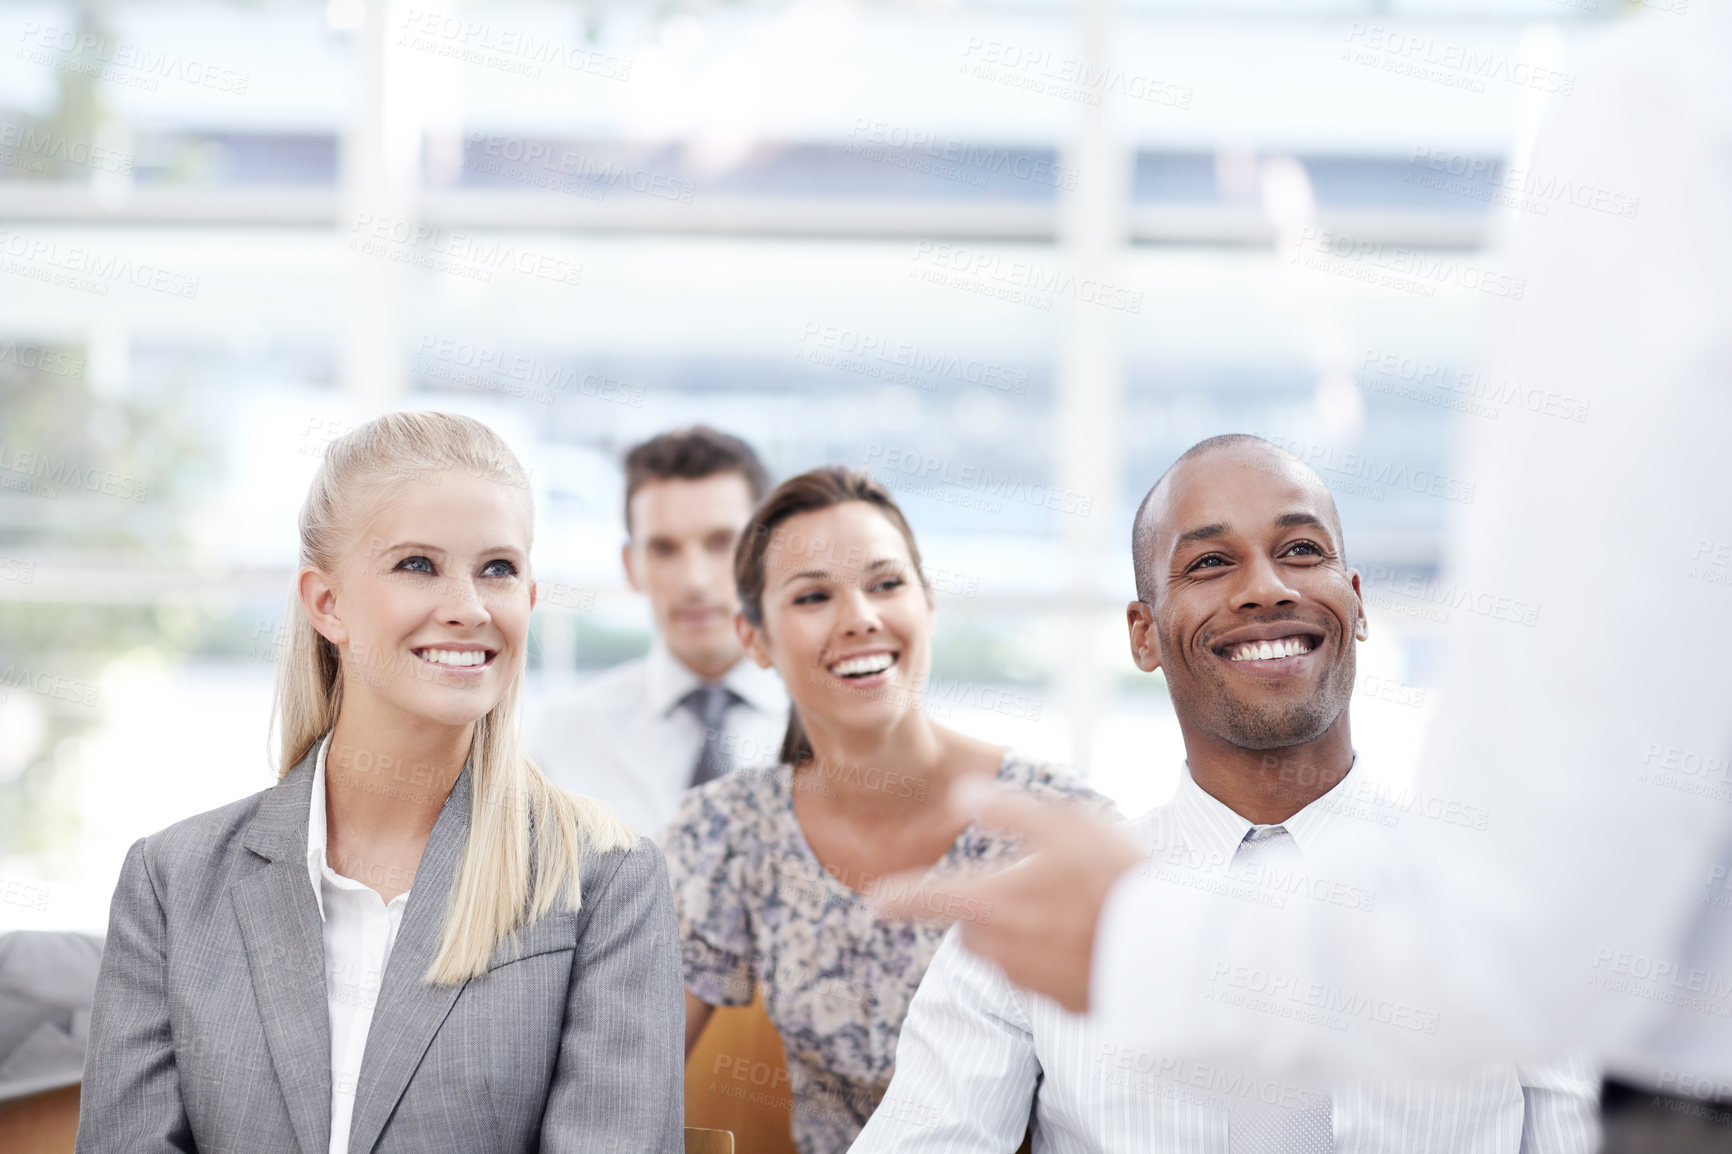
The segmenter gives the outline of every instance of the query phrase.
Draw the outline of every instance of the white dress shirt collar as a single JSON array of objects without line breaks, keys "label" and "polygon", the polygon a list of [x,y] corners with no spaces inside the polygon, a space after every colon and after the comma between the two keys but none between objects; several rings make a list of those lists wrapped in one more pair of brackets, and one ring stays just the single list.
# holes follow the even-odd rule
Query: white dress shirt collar
[{"label": "white dress shirt collar", "polygon": [[309,807],[306,864],[322,922],[323,968],[331,1036],[331,1124],[328,1154],[347,1154],[360,1074],[377,998],[409,898],[407,890],[386,902],[370,886],[335,871],[329,863],[326,805],[326,759],[330,741],[330,733],[320,740]]},{"label": "white dress shirt collar", "polygon": [[[702,679],[671,652],[659,634],[653,641],[645,663],[647,683],[647,702],[653,714],[665,717],[673,712],[691,691],[703,683]],[[784,713],[787,707],[786,697],[779,678],[773,670],[760,668],[749,656],[743,656],[719,679],[721,683],[759,713],[773,715]]]},{"label": "white dress shirt collar", "polygon": [[322,880],[325,873],[330,872],[327,854],[326,761],[330,738],[329,732],[320,741],[317,755],[309,809],[307,852],[307,864],[311,883],[322,921],[325,915]]},{"label": "white dress shirt collar", "polygon": [[[1248,833],[1259,826],[1238,814],[1195,782],[1187,762],[1169,810],[1176,819],[1187,840],[1209,853],[1215,861],[1230,862]],[[1348,773],[1328,791],[1279,824],[1285,828],[1301,852],[1315,848],[1328,838],[1341,818],[1335,801],[1352,793],[1362,777],[1356,755]]]}]

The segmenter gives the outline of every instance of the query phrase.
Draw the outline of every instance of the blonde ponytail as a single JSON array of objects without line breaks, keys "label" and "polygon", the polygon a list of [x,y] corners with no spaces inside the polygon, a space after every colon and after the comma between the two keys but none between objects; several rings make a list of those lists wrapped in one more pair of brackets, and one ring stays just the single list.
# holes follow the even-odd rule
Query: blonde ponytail
[{"label": "blonde ponytail", "polygon": [[[496,948],[520,928],[550,911],[564,892],[571,911],[581,906],[579,867],[584,853],[631,848],[637,839],[630,828],[601,802],[561,791],[518,749],[517,708],[524,672],[521,652],[500,702],[475,724],[469,762],[473,798],[469,837],[447,908],[441,946],[425,978],[433,984],[457,984],[483,973]],[[529,502],[528,480],[519,462],[495,432],[472,418],[436,412],[401,412],[385,415],[345,433],[329,445],[299,516],[300,562],[330,573],[377,501],[399,483],[451,468],[520,488]],[[343,676],[337,649],[314,629],[297,596],[291,595],[278,661],[273,723],[278,733],[278,773],[285,776],[335,724],[342,702]]]}]

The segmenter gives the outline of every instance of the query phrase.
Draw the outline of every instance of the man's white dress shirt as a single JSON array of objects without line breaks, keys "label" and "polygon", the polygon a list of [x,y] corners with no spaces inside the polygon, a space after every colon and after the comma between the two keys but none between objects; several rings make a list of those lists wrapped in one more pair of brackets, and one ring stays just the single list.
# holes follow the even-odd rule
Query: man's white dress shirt
[{"label": "man's white dress shirt", "polygon": [[[658,636],[646,657],[625,662],[582,684],[542,699],[528,713],[524,734],[525,747],[547,775],[562,788],[602,800],[638,832],[656,838],[675,814],[703,748],[703,724],[682,702],[703,681],[672,654]],[[741,699],[726,715],[720,744],[733,769],[776,763],[785,731],[789,703],[778,675],[743,657],[719,682]]]},{"label": "man's white dress shirt", "polygon": [[407,890],[386,903],[377,891],[362,882],[341,875],[330,866],[327,855],[326,758],[330,739],[328,734],[320,743],[311,795],[308,829],[307,866],[323,924],[325,974],[330,1022],[332,1077],[330,1154],[347,1154],[358,1077],[382,977],[397,935],[409,895]]},{"label": "man's white dress shirt", "polygon": [[[1599,41],[1560,60],[1574,91],[1548,98],[1525,176],[1592,194],[1519,216],[1510,250],[1488,254],[1487,264],[1520,279],[1521,296],[1490,300],[1490,341],[1480,378],[1531,400],[1470,424],[1467,450],[1451,469],[1478,486],[1474,502],[1458,505],[1451,569],[1437,585],[1452,614],[1441,694],[1417,781],[1421,796],[1485,816],[1485,829],[1464,832],[1439,811],[1392,862],[1372,919],[1356,919],[1316,902],[1279,925],[1255,909],[1133,873],[1110,894],[1095,946],[1091,1011],[1123,1041],[1170,1052],[1365,1069],[1441,1064],[1585,1043],[1619,1075],[1685,1096],[1732,1096],[1732,678],[1724,651],[1732,632],[1732,68],[1732,4],[1704,4],[1609,22]],[[1436,1009],[1448,1030],[1382,1040],[1239,1016],[1205,998],[1211,956],[1294,970],[1302,983],[1351,988]],[[1605,189],[1635,201],[1634,214],[1606,212]]]},{"label": "man's white dress shirt", "polygon": [[[1127,1150],[1170,1154],[1226,1154],[1236,1124],[1248,1126],[1279,1112],[1313,1110],[1323,1101],[1319,1090],[1211,1061],[1124,1045],[1049,999],[1018,990],[997,968],[964,950],[953,930],[929,967],[903,1024],[891,1087],[851,1154],[998,1154],[1015,1149],[1032,1118],[1036,1154],[1114,1154]],[[1328,851],[1347,827],[1400,815],[1357,767],[1328,793],[1277,827],[1256,827],[1182,775],[1175,798],[1130,824],[1129,830],[1152,855],[1149,870],[1168,882],[1276,913],[1315,902],[1368,917],[1381,896],[1356,875],[1331,872]],[[1430,1152],[1592,1154],[1596,1080],[1585,1064],[1561,1062],[1526,1072],[1506,1063],[1431,1082],[1355,1079],[1327,1096],[1332,1106],[1333,1150],[1345,1154],[1426,1154]],[[1440,1025],[1426,1007],[1379,1004],[1346,991],[1299,988],[1281,968],[1262,970],[1211,958],[1211,1000],[1253,1017],[1305,1020],[1321,1031],[1359,1030],[1375,1034],[1435,1030]]]}]

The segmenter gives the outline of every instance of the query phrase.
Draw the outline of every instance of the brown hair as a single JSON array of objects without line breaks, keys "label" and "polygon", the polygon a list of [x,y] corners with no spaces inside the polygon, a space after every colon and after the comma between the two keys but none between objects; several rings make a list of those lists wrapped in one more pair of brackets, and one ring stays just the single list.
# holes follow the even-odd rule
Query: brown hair
[{"label": "brown hair", "polygon": [[625,516],[628,536],[631,530],[630,505],[634,494],[645,484],[659,480],[678,479],[697,480],[736,472],[746,481],[753,506],[762,500],[770,485],[768,472],[750,445],[742,439],[703,425],[661,434],[632,448],[625,456]]},{"label": "brown hair", "polygon": [[[923,588],[927,583],[914,535],[892,494],[866,472],[830,466],[808,471],[782,482],[758,508],[742,532],[735,554],[734,571],[742,615],[756,628],[763,629],[763,595],[767,578],[767,554],[775,528],[795,516],[859,500],[874,506],[901,534]],[[790,703],[788,724],[780,754],[780,761],[794,768],[815,755],[794,705]]]}]

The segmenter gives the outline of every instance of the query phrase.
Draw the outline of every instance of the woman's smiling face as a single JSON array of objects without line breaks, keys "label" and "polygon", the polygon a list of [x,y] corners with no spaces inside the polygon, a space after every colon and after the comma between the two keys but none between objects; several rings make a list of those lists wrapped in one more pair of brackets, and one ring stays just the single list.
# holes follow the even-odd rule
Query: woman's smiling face
[{"label": "woman's smiling face", "polygon": [[303,569],[301,594],[316,628],[338,648],[342,659],[344,696],[419,721],[459,727],[476,721],[497,705],[522,667],[534,590],[529,575],[531,509],[522,489],[455,470],[417,476],[387,488],[373,516],[356,534],[332,575]]},{"label": "woman's smiling face", "polygon": [[775,666],[810,733],[815,724],[860,731],[886,727],[916,706],[929,669],[934,610],[900,531],[868,502],[855,500],[791,517],[776,527],[766,553],[762,628],[751,631],[750,644],[759,661]]}]

